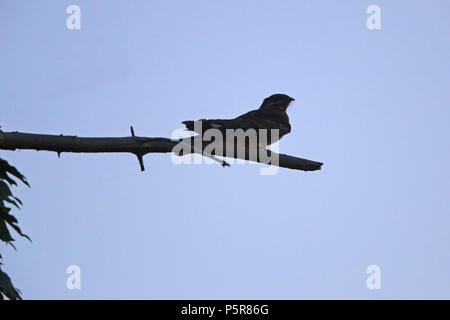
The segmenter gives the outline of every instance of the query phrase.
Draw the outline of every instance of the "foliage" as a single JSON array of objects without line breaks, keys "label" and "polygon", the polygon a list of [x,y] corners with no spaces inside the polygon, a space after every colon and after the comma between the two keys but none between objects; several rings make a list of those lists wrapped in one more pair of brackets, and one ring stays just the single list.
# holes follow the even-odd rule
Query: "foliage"
[{"label": "foliage", "polygon": [[[16,231],[21,236],[26,238],[31,241],[31,240],[27,235],[22,232],[18,225],[18,221],[11,213],[11,209],[8,205],[13,206],[19,209],[22,204],[21,200],[13,195],[10,189],[10,186],[17,186],[17,183],[15,179],[17,179],[29,187],[29,185],[26,179],[16,168],[12,166],[6,161],[0,158],[0,240],[10,245],[15,249],[13,243],[14,239],[10,232],[10,228]],[[1,270],[2,263],[0,263],[0,299],[3,299],[5,295],[8,299],[20,299],[20,292],[13,285],[9,276]]]}]

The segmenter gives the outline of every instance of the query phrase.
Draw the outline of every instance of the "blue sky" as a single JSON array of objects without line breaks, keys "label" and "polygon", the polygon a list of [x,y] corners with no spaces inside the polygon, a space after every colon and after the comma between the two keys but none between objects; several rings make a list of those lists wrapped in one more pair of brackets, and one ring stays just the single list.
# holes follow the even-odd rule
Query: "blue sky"
[{"label": "blue sky", "polygon": [[[127,136],[131,124],[139,136],[169,137],[183,120],[234,117],[259,106],[263,98],[279,91],[297,99],[288,112],[293,130],[280,143],[280,152],[324,162],[323,171],[307,173],[283,169],[273,176],[260,175],[260,165],[236,165],[224,169],[218,165],[175,165],[168,154],[153,154],[145,156],[146,171],[141,173],[135,156],[127,154],[63,154],[59,160],[55,153],[30,151],[2,152],[0,156],[19,168],[30,181],[31,189],[21,187],[13,190],[24,202],[24,209],[17,214],[22,228],[34,241],[17,240],[18,252],[6,247],[1,250],[7,271],[26,299],[316,299],[336,299],[450,298],[450,207],[449,198],[450,176],[449,119],[450,85],[449,1],[113,1],[1,1],[0,6],[0,98],[2,130],[85,136]],[[375,264],[381,268],[382,286],[380,290],[366,289],[366,267]],[[73,3],[81,7],[81,30],[66,29],[66,8]],[[81,269],[81,290],[66,289],[66,267],[77,264]],[[374,3],[381,8],[381,30],[366,29],[367,7]]]}]

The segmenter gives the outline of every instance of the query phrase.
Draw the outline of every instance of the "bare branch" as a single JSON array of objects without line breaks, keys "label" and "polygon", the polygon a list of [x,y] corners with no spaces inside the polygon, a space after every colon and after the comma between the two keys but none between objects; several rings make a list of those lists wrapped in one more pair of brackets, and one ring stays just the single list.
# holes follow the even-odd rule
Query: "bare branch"
[{"label": "bare branch", "polygon": [[[131,153],[137,155],[142,171],[144,170],[142,156],[149,153],[171,153],[174,147],[181,142],[191,144],[191,148],[190,153],[195,153],[202,154],[202,150],[207,146],[209,142],[204,141],[201,150],[194,148],[193,143],[194,139],[190,138],[186,138],[182,140],[173,140],[166,138],[159,138],[139,137],[134,135],[134,131],[131,127],[132,136],[128,137],[84,137],[57,135],[34,134],[17,132],[0,132],[0,149],[7,150],[26,149],[52,151],[57,153],[58,155],[63,152],[80,153]],[[283,154],[278,154],[267,149],[267,154],[272,157],[279,156],[279,160],[277,166],[291,169],[307,171],[321,170],[322,163]],[[234,157],[240,159],[249,160],[249,153],[247,149],[245,156],[235,153]],[[267,163],[258,157],[255,162]]]}]

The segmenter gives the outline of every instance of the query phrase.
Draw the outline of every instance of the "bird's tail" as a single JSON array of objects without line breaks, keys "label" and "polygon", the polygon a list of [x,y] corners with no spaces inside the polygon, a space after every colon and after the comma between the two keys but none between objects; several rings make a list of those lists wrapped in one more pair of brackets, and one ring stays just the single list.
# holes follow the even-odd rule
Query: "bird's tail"
[{"label": "bird's tail", "polygon": [[[199,134],[209,129],[213,129],[220,128],[222,125],[216,123],[212,120],[200,119],[201,120],[193,121],[183,121],[182,124],[184,124],[188,130],[193,131]],[[197,131],[193,130],[197,128]]]}]

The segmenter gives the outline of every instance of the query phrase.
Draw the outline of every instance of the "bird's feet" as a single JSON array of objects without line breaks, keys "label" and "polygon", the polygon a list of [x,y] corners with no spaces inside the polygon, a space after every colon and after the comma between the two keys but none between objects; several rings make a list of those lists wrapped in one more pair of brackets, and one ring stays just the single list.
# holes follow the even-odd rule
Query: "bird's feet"
[{"label": "bird's feet", "polygon": [[222,161],[221,163],[222,167],[230,167],[230,164],[227,162],[223,160]]}]

